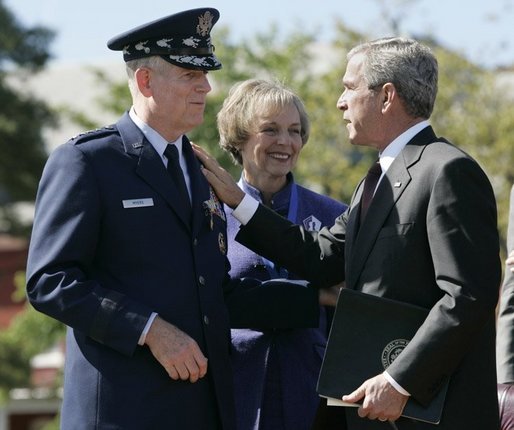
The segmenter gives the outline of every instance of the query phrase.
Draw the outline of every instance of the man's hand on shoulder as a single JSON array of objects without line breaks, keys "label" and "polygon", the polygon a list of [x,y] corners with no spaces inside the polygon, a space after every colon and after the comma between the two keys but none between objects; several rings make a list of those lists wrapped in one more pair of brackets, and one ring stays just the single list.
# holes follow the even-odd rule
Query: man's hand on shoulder
[{"label": "man's hand on shoulder", "polygon": [[244,198],[245,194],[239,187],[230,174],[224,168],[220,166],[216,159],[212,157],[201,147],[193,143],[192,144],[193,150],[203,165],[202,170],[206,178],[216,193],[219,199],[232,208],[236,208]]}]

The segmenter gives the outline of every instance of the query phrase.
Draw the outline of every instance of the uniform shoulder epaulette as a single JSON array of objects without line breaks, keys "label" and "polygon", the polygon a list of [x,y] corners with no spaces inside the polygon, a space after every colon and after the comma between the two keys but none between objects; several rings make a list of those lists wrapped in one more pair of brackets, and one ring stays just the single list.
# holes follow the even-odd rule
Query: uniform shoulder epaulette
[{"label": "uniform shoulder epaulette", "polygon": [[69,140],[75,144],[80,143],[94,139],[114,133],[116,129],[114,125],[110,125],[92,130],[86,131],[78,134]]}]

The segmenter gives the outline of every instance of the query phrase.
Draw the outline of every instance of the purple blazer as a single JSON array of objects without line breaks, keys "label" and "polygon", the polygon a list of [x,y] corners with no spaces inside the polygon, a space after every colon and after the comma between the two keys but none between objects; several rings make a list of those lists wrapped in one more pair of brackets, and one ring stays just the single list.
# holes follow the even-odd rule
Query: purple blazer
[{"label": "purple blazer", "polygon": [[[238,430],[277,429],[297,430],[310,429],[319,403],[319,397],[315,390],[330,326],[332,310],[320,306],[320,319],[318,328],[306,329],[274,329],[270,330],[232,329],[232,363],[233,367]],[[292,174],[289,174],[289,181],[286,187],[273,196],[272,209],[311,230],[318,230],[322,227],[332,225],[337,217],[345,211],[346,205],[329,197],[314,192],[295,184]],[[230,275],[234,278],[252,277],[262,280],[285,277],[292,279],[300,279],[294,275],[276,266],[234,240],[239,228],[239,223],[231,214],[231,209],[226,206],[227,218],[228,256],[231,266]],[[262,202],[260,192],[242,179],[240,185],[244,191]],[[294,205],[297,210],[289,211]]]}]

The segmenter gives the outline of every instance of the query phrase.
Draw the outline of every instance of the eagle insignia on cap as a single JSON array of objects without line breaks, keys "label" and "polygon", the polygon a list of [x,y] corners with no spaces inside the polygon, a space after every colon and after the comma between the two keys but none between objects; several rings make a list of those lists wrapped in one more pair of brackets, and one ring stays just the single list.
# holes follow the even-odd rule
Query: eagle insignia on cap
[{"label": "eagle insignia on cap", "polygon": [[212,24],[213,16],[210,11],[206,11],[202,16],[201,14],[198,18],[199,20],[199,24],[198,24],[196,29],[198,34],[199,34],[204,37],[208,35],[212,27]]}]

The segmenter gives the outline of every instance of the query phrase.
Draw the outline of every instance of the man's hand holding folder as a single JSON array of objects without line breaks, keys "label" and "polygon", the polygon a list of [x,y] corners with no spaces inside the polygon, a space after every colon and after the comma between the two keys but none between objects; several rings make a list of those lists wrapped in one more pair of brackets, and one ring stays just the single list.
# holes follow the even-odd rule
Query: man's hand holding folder
[{"label": "man's hand holding folder", "polygon": [[440,421],[448,386],[448,380],[429,405],[422,405],[412,398],[399,392],[388,380],[384,372],[408,344],[428,314],[427,310],[413,305],[348,289],[343,288],[340,293],[318,382],[318,393],[327,399],[327,406],[351,406],[358,407],[358,416],[393,423],[402,416],[435,424]]},{"label": "man's hand holding folder", "polygon": [[343,402],[352,403],[359,402],[358,415],[363,418],[366,417],[373,420],[378,419],[381,421],[396,421],[401,415],[409,397],[399,392],[391,385],[383,374],[380,374],[365,381],[361,386],[351,393],[342,397]]}]

